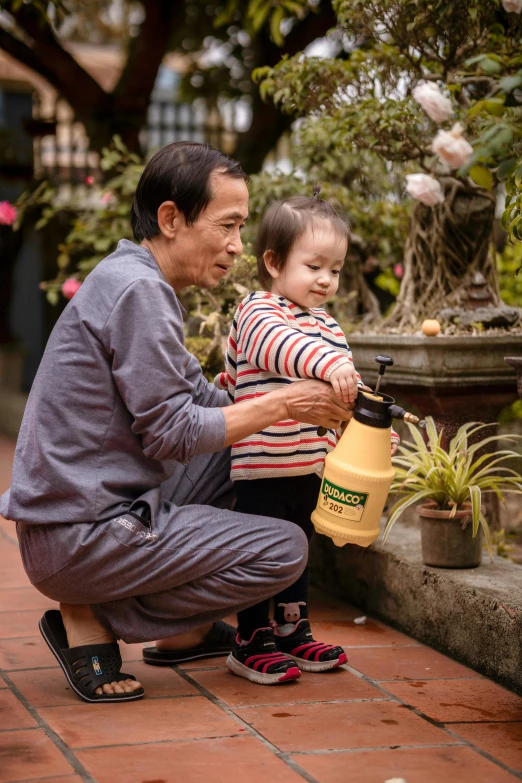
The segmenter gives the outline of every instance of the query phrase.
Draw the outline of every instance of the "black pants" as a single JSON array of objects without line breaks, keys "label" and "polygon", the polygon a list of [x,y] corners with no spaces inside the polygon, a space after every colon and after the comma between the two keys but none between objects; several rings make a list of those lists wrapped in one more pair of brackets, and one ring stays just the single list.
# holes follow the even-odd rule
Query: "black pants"
[{"label": "black pants", "polygon": [[[310,517],[317,503],[321,481],[317,473],[301,476],[282,477],[252,480],[242,480],[235,482],[235,487],[237,500],[234,510],[238,512],[278,518],[298,525],[310,540],[314,529]],[[309,574],[307,566],[303,573],[294,584],[274,596],[274,619],[279,624],[308,617],[308,588]],[[242,639],[248,640],[255,630],[269,625],[270,598],[238,613],[238,632]],[[298,605],[291,608],[290,604]]]}]

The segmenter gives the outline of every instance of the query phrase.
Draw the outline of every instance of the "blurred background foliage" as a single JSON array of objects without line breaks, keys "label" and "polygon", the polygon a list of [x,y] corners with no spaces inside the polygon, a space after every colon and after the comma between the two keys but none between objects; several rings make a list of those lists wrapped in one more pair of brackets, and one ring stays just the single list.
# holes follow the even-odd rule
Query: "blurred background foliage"
[{"label": "blurred background foliage", "polygon": [[[143,164],[138,138],[158,70],[166,51],[183,52],[187,65],[180,88],[184,100],[205,97],[209,101],[248,99],[254,121],[238,134],[233,154],[251,176],[251,219],[245,231],[246,250],[231,277],[213,292],[186,293],[188,339],[209,374],[220,364],[219,347],[237,302],[257,283],[251,249],[260,216],[270,201],[298,193],[310,193],[315,181],[352,226],[352,240],[339,294],[331,307],[345,330],[380,327],[383,313],[388,314],[391,331],[415,332],[423,318],[436,316],[442,304],[464,302],[471,273],[479,270],[486,277],[494,302],[520,306],[520,279],[514,274],[520,263],[521,245],[508,244],[496,253],[488,229],[480,237],[469,207],[479,203],[479,225],[492,225],[496,195],[505,182],[511,219],[503,222],[516,242],[522,146],[522,17],[505,12],[499,0],[336,0],[333,6],[326,0],[191,0],[185,2],[120,0],[116,17],[108,0],[66,0],[49,4],[0,0],[8,15],[0,21],[0,46],[34,67],[38,59],[44,76],[67,97],[101,155],[101,179],[78,188],[71,198],[44,182],[20,199],[18,225],[28,217],[41,229],[58,215],[67,215],[68,230],[57,251],[57,277],[42,284],[50,302],[59,302],[62,284],[71,277],[80,281],[123,238],[130,238],[129,208]],[[458,169],[442,165],[430,146],[438,127],[412,97],[412,88],[422,80],[434,82],[451,98],[455,114],[440,126],[446,129],[459,120],[474,149],[470,162]],[[122,73],[110,94],[98,86],[66,49],[68,39],[122,44],[126,53]],[[405,195],[405,176],[419,170],[439,179],[446,194],[446,204],[428,208]],[[286,132],[291,134],[283,167],[267,165],[267,155]],[[462,219],[456,224],[460,195],[466,198]],[[452,254],[461,256],[458,274],[452,272]],[[320,56],[314,56],[314,42],[323,36]]]}]

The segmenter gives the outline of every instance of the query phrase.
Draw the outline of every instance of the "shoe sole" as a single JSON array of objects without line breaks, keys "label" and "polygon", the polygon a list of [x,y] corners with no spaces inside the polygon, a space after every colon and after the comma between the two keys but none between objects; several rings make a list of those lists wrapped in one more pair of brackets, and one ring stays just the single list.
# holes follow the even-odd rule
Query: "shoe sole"
[{"label": "shoe sole", "polygon": [[174,657],[173,655],[161,657],[145,652],[143,654],[143,662],[149,665],[158,666],[170,666],[208,658],[222,657],[229,654],[232,648],[228,648],[220,651],[216,650],[191,654],[186,654],[179,657]]},{"label": "shoe sole", "polygon": [[144,693],[142,690],[136,694],[117,694],[111,695],[103,694],[92,698],[83,693],[77,686],[69,671],[69,664],[65,659],[61,657],[54,645],[54,639],[49,639],[46,630],[43,620],[39,621],[39,629],[43,637],[49,648],[57,660],[69,684],[78,697],[84,701],[90,703],[126,702],[143,699]]},{"label": "shoe sole", "polygon": [[286,672],[271,674],[264,674],[251,669],[237,661],[231,653],[226,660],[226,667],[234,674],[255,683],[265,685],[274,685],[299,679],[301,675],[301,671],[297,666],[289,668]]},{"label": "shoe sole", "polygon": [[308,672],[322,672],[331,670],[337,668],[342,665],[347,663],[348,661],[346,654],[342,654],[338,659],[331,661],[308,661],[285,652],[286,655],[296,661],[301,671]]}]

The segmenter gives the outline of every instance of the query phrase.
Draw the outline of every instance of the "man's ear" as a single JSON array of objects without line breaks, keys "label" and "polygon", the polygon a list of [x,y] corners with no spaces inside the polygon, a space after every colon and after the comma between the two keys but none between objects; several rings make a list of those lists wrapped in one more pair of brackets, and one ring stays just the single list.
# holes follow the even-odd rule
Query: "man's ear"
[{"label": "man's ear", "polygon": [[275,253],[271,250],[267,250],[263,255],[263,260],[266,268],[268,272],[273,279],[277,279],[280,275],[280,266],[279,261]]},{"label": "man's ear", "polygon": [[180,226],[180,222],[184,221],[184,217],[173,201],[165,201],[158,207],[157,216],[158,226],[162,235],[167,239],[172,239],[175,237],[176,231]]}]

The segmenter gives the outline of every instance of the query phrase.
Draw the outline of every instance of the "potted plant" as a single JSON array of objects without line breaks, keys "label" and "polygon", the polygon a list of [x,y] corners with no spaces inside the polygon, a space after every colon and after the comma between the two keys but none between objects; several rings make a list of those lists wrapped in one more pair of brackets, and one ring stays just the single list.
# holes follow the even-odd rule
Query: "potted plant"
[{"label": "potted plant", "polygon": [[482,496],[487,493],[495,493],[502,501],[504,492],[522,493],[522,475],[506,465],[506,461],[522,458],[517,452],[506,448],[489,452],[488,446],[502,440],[512,442],[522,437],[518,435],[501,436],[495,435],[476,440],[477,433],[492,424],[465,423],[458,431],[445,452],[441,445],[443,430],[438,433],[433,418],[426,417],[426,442],[414,425],[408,425],[413,440],[402,443],[394,460],[396,475],[390,491],[401,497],[389,514],[383,538],[384,543],[395,522],[406,508],[422,501],[417,510],[421,523],[422,557],[426,565],[450,568],[478,567],[482,557],[482,532],[491,558],[492,545],[489,527],[481,506]]}]

